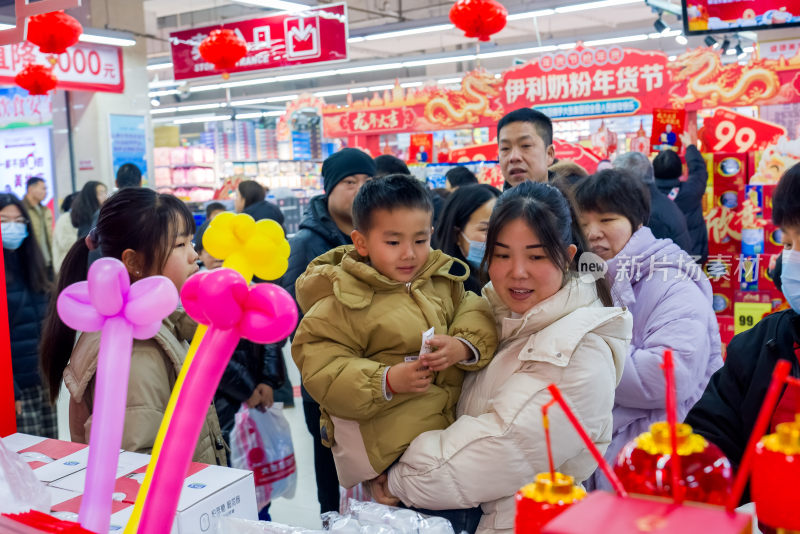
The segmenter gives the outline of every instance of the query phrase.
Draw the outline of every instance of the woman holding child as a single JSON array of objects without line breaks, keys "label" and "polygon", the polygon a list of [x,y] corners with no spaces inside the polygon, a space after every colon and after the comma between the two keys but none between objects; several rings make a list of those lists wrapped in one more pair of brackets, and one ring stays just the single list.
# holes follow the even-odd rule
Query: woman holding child
[{"label": "woman holding child", "polygon": [[[540,408],[552,398],[546,388],[551,382],[557,385],[596,445],[603,451],[611,441],[614,391],[621,376],[633,322],[627,310],[612,306],[607,284],[604,279],[587,281],[577,275],[577,259],[585,247],[582,236],[572,234],[570,207],[561,192],[546,184],[525,182],[501,195],[490,219],[483,267],[487,269],[491,281],[482,292],[492,310],[499,335],[499,350],[484,370],[467,374],[457,408],[457,420],[445,429],[426,432],[415,438],[398,462],[372,484],[374,496],[388,505],[400,501],[410,506],[431,509],[469,509],[480,506],[470,520],[453,527],[475,532],[486,533],[512,533],[515,511],[513,493],[549,468]],[[560,409],[550,410],[550,424],[555,468],[580,483],[590,476],[597,466]],[[427,364],[430,355],[422,355],[420,361]]]}]

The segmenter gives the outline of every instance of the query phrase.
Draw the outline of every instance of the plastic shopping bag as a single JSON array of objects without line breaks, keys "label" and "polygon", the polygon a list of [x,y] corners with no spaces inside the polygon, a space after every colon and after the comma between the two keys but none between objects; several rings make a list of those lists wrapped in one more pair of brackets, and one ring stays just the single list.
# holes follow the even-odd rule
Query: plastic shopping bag
[{"label": "plastic shopping bag", "polygon": [[235,416],[235,426],[231,433],[231,465],[235,468],[253,471],[256,489],[257,506],[261,509],[274,499],[280,497],[292,498],[295,492],[297,480],[295,459],[289,424],[282,411],[283,403],[276,403],[264,412],[249,408],[244,403]]},{"label": "plastic shopping bag", "polygon": [[345,514],[348,509],[348,502],[352,499],[364,502],[374,502],[368,488],[368,482],[364,482],[356,485],[351,488],[347,489],[339,485],[339,493],[340,498],[339,505],[339,509],[340,513]]},{"label": "plastic shopping bag", "polygon": [[42,482],[38,480],[32,469],[18,454],[9,450],[0,439],[0,513],[15,513],[26,512],[32,509],[47,513],[50,511],[50,495]]}]

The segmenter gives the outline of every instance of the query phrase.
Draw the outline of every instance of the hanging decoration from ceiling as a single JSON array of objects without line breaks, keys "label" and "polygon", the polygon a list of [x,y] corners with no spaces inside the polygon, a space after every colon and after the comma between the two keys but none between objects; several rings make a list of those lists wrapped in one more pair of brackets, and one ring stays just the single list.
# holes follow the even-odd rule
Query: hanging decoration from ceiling
[{"label": "hanging decoration from ceiling", "polygon": [[202,41],[198,48],[199,53],[205,61],[213,64],[216,69],[225,71],[222,75],[225,80],[231,77],[227,71],[235,67],[238,62],[247,54],[247,47],[246,42],[237,35],[233,30],[227,29],[218,29],[212,31],[208,37]]},{"label": "hanging decoration from ceiling", "polygon": [[458,0],[452,7],[449,14],[450,21],[459,29],[465,32],[465,36],[469,38],[477,38],[481,41],[489,41],[492,35],[499,32],[506,26],[508,13],[505,7],[495,0]]},{"label": "hanging decoration from ceiling", "polygon": [[[59,54],[65,52],[67,48],[77,43],[83,31],[81,24],[73,17],[61,11],[55,11],[30,17],[28,24],[27,40],[38,46],[42,53]],[[55,62],[56,58],[52,56],[51,63]]]},{"label": "hanging decoration from ceiling", "polygon": [[[40,0],[33,2],[29,2],[29,0],[13,0],[14,8],[14,16],[16,24],[8,29],[0,30],[0,45],[15,44],[27,39],[28,24],[31,17],[40,14],[77,7],[81,6],[81,0]],[[12,2],[3,2],[6,4]]]},{"label": "hanging decoration from ceiling", "polygon": [[44,95],[55,88],[58,81],[57,77],[53,73],[52,67],[36,64],[27,64],[15,77],[15,83],[24,89],[28,90],[31,95]]}]

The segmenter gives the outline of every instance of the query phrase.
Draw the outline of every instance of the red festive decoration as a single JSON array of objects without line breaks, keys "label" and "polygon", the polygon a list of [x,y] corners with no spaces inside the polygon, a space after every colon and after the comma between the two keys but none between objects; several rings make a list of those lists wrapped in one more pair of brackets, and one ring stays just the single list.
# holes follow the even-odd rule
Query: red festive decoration
[{"label": "red festive decoration", "polygon": [[29,91],[30,95],[44,95],[56,87],[58,80],[53,73],[52,67],[47,67],[43,65],[33,64],[27,64],[15,77],[15,83],[21,87]]},{"label": "red festive decoration", "polygon": [[450,20],[456,27],[465,32],[465,36],[469,38],[477,38],[482,41],[489,41],[492,35],[502,30],[506,25],[508,12],[505,7],[495,0],[458,0],[452,7],[449,14]]},{"label": "red festive decoration", "polygon": [[[680,471],[679,484],[681,497],[685,500],[718,505],[724,505],[729,494],[733,483],[733,472],[729,461],[717,446],[708,442],[702,437],[693,433],[689,425],[679,423],[677,427],[678,455],[680,459]],[[664,421],[651,425],[650,431],[642,434],[627,444],[619,453],[614,469],[628,491],[632,493],[664,497],[673,497],[674,478],[673,473],[674,460],[671,454],[670,433],[668,424]]]},{"label": "red festive decoration", "polygon": [[800,505],[800,490],[796,482],[800,476],[800,414],[798,414],[795,421],[778,424],[775,433],[762,438],[755,450],[751,486],[751,495],[755,503],[759,520],[770,527],[790,531],[800,531],[800,514],[796,513]]},{"label": "red festive decoration", "polygon": [[38,46],[42,53],[62,54],[69,47],[77,43],[83,31],[81,24],[73,17],[61,11],[47,13],[33,16],[29,19],[27,40]]},{"label": "red festive decoration", "polygon": [[[212,31],[208,37],[200,44],[198,50],[203,59],[213,64],[216,69],[224,71],[231,69],[247,54],[247,48],[246,44],[233,30],[227,29],[218,29]],[[223,78],[227,79],[229,76],[228,72],[223,72]]]}]

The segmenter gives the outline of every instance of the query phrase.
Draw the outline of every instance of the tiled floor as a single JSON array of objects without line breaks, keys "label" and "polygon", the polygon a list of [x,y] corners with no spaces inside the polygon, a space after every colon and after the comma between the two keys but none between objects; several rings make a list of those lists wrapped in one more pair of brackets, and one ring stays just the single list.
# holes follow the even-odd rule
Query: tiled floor
[{"label": "tiled floor", "polygon": [[[297,465],[297,485],[294,497],[290,499],[284,498],[279,498],[274,501],[270,509],[274,521],[285,524],[310,528],[320,528],[319,506],[316,496],[316,485],[313,464],[313,448],[312,439],[306,428],[301,399],[297,398],[295,407],[285,409],[284,413],[290,423]],[[59,439],[70,441],[68,422],[68,410],[69,394],[62,386],[62,393],[59,397],[58,406],[59,430]],[[299,372],[290,355],[287,344],[285,354],[289,378],[294,386],[298,386],[300,382]]]}]

